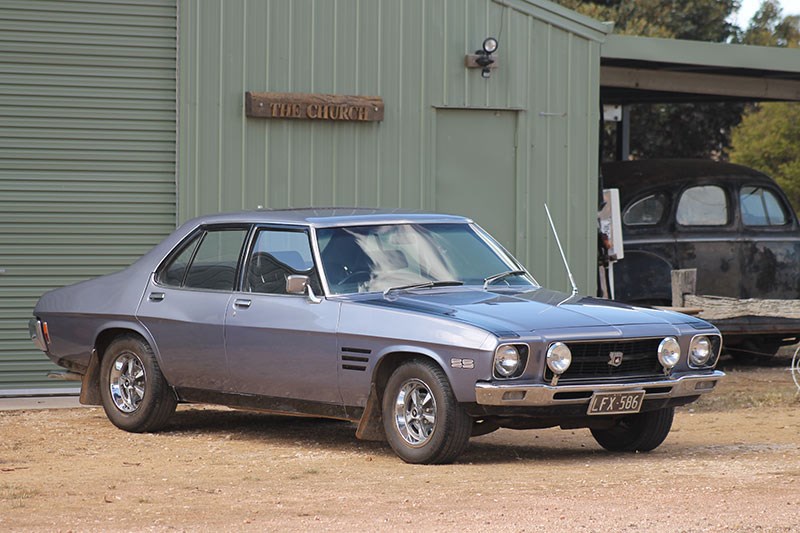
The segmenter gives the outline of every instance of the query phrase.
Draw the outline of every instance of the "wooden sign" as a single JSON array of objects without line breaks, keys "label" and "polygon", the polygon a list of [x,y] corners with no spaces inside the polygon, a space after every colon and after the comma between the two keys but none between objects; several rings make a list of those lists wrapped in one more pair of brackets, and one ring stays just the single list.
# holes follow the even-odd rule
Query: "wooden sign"
[{"label": "wooden sign", "polygon": [[383,120],[384,112],[384,104],[382,98],[378,97],[290,93],[277,93],[271,92],[265,93],[245,92],[245,108],[247,117],[278,119],[296,119],[330,121],[353,121],[358,122],[379,121]]}]

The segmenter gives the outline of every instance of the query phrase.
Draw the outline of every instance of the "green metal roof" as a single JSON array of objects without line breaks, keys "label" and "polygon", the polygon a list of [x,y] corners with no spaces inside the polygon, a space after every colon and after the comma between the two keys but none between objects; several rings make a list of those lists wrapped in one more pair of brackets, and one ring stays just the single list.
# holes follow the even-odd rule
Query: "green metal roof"
[{"label": "green metal roof", "polygon": [[508,7],[529,15],[560,28],[597,42],[604,42],[609,33],[613,30],[613,23],[601,22],[583,15],[552,2],[544,0],[491,0],[497,4]]},{"label": "green metal roof", "polygon": [[800,100],[800,50],[783,48],[630,36],[610,35],[601,47],[601,93],[605,103],[630,103],[652,101],[746,100]]}]

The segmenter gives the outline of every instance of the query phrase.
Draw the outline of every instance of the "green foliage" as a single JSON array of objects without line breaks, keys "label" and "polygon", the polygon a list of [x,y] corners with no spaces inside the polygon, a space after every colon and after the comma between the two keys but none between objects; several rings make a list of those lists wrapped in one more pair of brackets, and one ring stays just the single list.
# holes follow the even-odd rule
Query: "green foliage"
[{"label": "green foliage", "polygon": [[592,18],[615,22],[615,33],[621,34],[720,42],[726,41],[736,36],[739,28],[726,21],[730,14],[739,8],[739,0],[696,0],[691,2],[674,0],[669,1],[655,0],[611,0],[605,1],[557,0],[560,4]]},{"label": "green foliage", "polygon": [[732,147],[730,156],[732,161],[762,171],[775,179],[788,195],[796,211],[800,210],[800,103],[765,103],[754,108],[745,115],[740,125],[732,131]]},{"label": "green foliage", "polygon": [[764,0],[751,21],[743,38],[742,42],[746,44],[766,46],[777,46],[793,48],[800,48],[800,16],[782,16],[781,6],[774,0]]}]

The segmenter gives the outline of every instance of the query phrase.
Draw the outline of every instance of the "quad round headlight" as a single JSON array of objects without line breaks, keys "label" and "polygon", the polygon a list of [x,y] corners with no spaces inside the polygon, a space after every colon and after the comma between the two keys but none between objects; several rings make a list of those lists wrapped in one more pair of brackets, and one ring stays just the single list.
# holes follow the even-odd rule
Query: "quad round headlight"
[{"label": "quad round headlight", "polygon": [[506,378],[514,375],[519,370],[522,359],[518,350],[514,345],[504,345],[496,348],[494,359],[494,368],[497,376]]},{"label": "quad round headlight", "polygon": [[658,359],[662,366],[667,370],[672,369],[677,363],[680,357],[680,346],[677,339],[674,337],[665,337],[660,343],[658,347]]},{"label": "quad round headlight", "polygon": [[710,339],[706,336],[697,336],[692,339],[689,350],[690,364],[693,366],[702,366],[707,364],[713,353],[713,348]]},{"label": "quad round headlight", "polygon": [[548,368],[556,375],[561,375],[568,369],[571,364],[572,358],[570,348],[565,344],[560,342],[556,342],[549,347],[546,354],[546,360]]}]

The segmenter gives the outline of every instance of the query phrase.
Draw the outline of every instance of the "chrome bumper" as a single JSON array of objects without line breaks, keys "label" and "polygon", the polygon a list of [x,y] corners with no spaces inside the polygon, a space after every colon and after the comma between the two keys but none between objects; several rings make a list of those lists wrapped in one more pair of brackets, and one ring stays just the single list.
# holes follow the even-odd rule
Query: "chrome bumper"
[{"label": "chrome bumper", "polygon": [[29,332],[31,339],[40,351],[47,352],[47,347],[42,328],[41,321],[36,318],[29,319]]},{"label": "chrome bumper", "polygon": [[700,395],[712,391],[719,380],[726,375],[720,371],[714,371],[710,374],[702,374],[688,375],[660,380],[609,384],[556,385],[536,384],[493,383],[477,382],[475,390],[477,403],[482,405],[503,406],[544,406],[571,405],[587,403],[595,392],[612,392],[645,391],[645,400],[674,398]]}]

